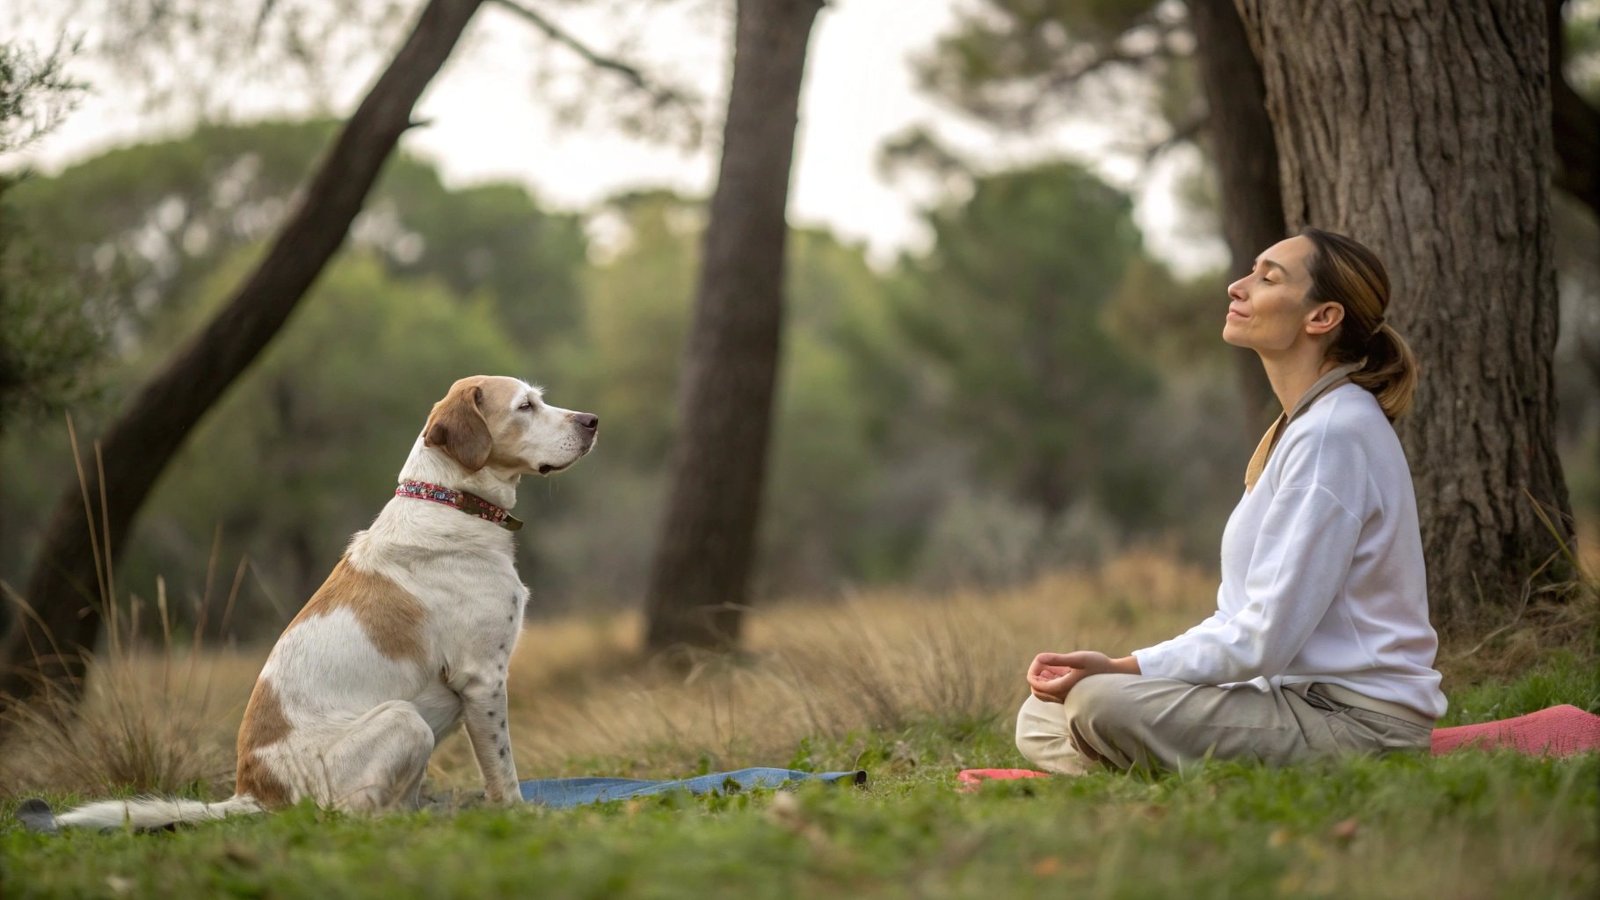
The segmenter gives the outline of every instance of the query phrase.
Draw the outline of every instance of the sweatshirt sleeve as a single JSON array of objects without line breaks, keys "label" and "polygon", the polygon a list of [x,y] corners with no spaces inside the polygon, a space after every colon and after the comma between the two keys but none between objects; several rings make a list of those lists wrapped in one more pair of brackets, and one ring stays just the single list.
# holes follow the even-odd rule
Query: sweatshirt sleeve
[{"label": "sweatshirt sleeve", "polygon": [[1361,530],[1360,497],[1366,481],[1366,461],[1358,446],[1343,444],[1324,429],[1286,442],[1279,450],[1285,454],[1276,490],[1256,538],[1243,585],[1245,604],[1232,616],[1215,616],[1178,637],[1133,653],[1144,676],[1171,678],[1198,684],[1225,684],[1281,674],[1299,653],[1346,582]]}]

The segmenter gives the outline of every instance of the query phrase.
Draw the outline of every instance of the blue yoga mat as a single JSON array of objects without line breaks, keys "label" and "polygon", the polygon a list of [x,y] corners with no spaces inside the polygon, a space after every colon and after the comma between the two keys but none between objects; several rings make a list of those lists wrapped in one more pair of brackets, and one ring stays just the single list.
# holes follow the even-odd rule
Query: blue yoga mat
[{"label": "blue yoga mat", "polygon": [[866,784],[866,771],[854,771],[815,773],[780,768],[758,767],[704,775],[692,778],[666,781],[597,777],[586,777],[528,780],[520,783],[521,794],[525,801],[552,808],[561,808],[654,795],[674,791],[685,791],[692,794],[720,793],[762,788],[775,788],[798,781],[849,782],[858,785]]}]

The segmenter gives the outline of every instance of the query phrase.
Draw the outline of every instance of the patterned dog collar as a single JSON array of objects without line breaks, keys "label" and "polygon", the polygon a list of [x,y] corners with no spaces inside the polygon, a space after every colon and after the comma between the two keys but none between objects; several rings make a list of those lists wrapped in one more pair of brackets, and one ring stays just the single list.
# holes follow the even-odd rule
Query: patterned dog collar
[{"label": "patterned dog collar", "polygon": [[507,510],[471,493],[460,491],[421,481],[408,480],[400,483],[395,492],[396,496],[429,501],[448,506],[497,525],[509,531],[515,531],[523,528],[523,522],[510,514]]}]

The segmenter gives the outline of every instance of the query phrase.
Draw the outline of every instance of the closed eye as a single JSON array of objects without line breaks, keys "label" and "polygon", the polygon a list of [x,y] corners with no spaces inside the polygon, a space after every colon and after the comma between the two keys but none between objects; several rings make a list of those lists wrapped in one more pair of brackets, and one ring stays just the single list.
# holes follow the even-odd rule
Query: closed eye
[{"label": "closed eye", "polygon": [[531,400],[523,402],[518,408],[518,410],[532,412],[537,408],[537,404]]}]

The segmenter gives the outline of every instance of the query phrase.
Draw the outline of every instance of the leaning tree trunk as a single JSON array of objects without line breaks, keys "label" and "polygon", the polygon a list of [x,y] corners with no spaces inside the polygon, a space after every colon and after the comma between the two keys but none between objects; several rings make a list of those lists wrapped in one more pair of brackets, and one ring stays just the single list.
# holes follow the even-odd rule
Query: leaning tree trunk
[{"label": "leaning tree trunk", "polygon": [[737,642],[754,556],[780,344],[786,225],[785,213],[803,69],[810,32],[822,0],[739,0],[737,11],[734,66],[718,185],[712,198],[695,306],[678,401],[678,435],[670,468],[670,494],[648,589],[646,646],[654,652],[683,647],[725,649]]},{"label": "leaning tree trunk", "polygon": [[[1281,159],[1286,219],[1292,227],[1310,223],[1350,234],[1375,249],[1389,266],[1394,288],[1390,318],[1415,349],[1423,370],[1413,412],[1398,423],[1416,488],[1432,606],[1444,623],[1469,624],[1479,613],[1499,614],[1570,531],[1567,494],[1554,444],[1553,348],[1558,324],[1547,166],[1553,151],[1545,11],[1541,0],[1470,0],[1425,6],[1403,0],[1354,4],[1304,0],[1237,0],[1262,66]],[[1560,535],[1552,535],[1539,517],[1539,507],[1551,514]]]},{"label": "leaning tree trunk", "polygon": [[99,442],[103,479],[92,455],[86,466],[87,484],[65,490],[50,519],[24,595],[39,618],[20,617],[0,647],[0,701],[20,701],[52,686],[73,697],[80,689],[88,650],[94,646],[100,627],[99,602],[108,592],[112,563],[125,545],[133,518],[162,472],[203,415],[271,340],[340,246],[383,165],[410,123],[411,108],[452,50],[482,0],[431,0],[403,46],[349,120],[265,257],[219,313],[140,392]]},{"label": "leaning tree trunk", "polygon": [[[1208,110],[1205,138],[1218,174],[1222,226],[1231,259],[1230,280],[1251,269],[1257,254],[1286,236],[1276,143],[1265,105],[1265,92],[1260,65],[1254,57],[1233,0],[1188,0],[1189,18],[1196,42],[1195,57]],[[1257,436],[1276,415],[1275,400],[1258,355],[1249,349],[1231,348],[1249,430]]]}]

